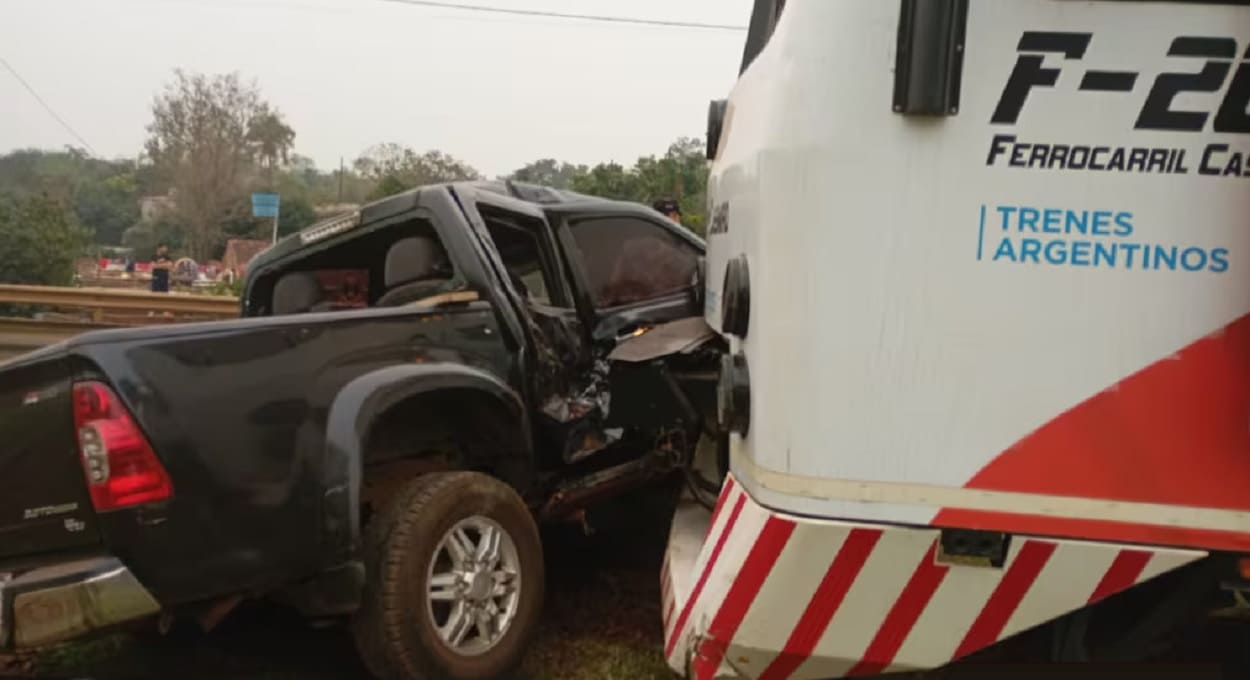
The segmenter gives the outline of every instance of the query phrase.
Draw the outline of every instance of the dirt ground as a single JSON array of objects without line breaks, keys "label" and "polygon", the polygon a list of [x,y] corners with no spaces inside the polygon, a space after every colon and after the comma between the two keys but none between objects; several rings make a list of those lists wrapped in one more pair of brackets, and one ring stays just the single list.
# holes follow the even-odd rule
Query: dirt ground
[{"label": "dirt ground", "polygon": [[[652,487],[589,514],[593,534],[586,536],[579,525],[552,526],[544,529],[548,574],[547,599],[542,626],[517,680],[645,680],[672,679],[660,655],[661,637],[659,578],[674,489]],[[259,603],[244,605],[211,634],[149,642],[121,634],[51,650],[31,659],[0,659],[0,677],[111,680],[201,680],[231,678],[246,680],[336,680],[368,677],[355,657],[349,635],[340,627],[312,628],[296,615],[275,606]]]}]

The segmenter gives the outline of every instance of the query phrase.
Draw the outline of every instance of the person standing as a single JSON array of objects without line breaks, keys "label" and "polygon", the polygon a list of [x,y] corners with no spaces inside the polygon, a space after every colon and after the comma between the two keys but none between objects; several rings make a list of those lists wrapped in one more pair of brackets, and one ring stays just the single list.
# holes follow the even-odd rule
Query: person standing
[{"label": "person standing", "polygon": [[665,198],[653,202],[653,209],[659,212],[678,224],[682,224],[682,215],[678,201],[671,198]]},{"label": "person standing", "polygon": [[167,245],[160,244],[157,249],[156,255],[152,263],[152,267],[151,292],[169,293],[170,275],[173,264],[173,260],[169,257]]}]

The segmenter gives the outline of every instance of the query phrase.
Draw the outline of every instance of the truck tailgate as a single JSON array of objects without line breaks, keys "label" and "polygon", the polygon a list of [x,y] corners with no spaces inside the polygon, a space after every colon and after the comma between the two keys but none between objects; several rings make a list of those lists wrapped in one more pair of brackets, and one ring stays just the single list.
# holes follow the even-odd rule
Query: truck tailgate
[{"label": "truck tailgate", "polygon": [[78,453],[73,421],[69,364],[64,357],[48,357],[39,362],[0,365],[0,557],[41,553],[86,546],[98,542],[99,536]]}]

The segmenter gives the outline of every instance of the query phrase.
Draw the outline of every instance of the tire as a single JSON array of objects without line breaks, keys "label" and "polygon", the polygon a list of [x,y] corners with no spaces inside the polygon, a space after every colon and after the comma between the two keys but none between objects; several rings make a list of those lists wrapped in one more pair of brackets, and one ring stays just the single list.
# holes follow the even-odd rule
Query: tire
[{"label": "tire", "polygon": [[[505,676],[518,665],[536,627],[543,599],[544,567],[540,537],[534,519],[520,497],[510,487],[486,475],[466,472],[428,474],[407,483],[365,529],[366,584],[361,607],[351,623],[358,651],[369,671],[382,680],[486,680]],[[456,648],[440,634],[440,625],[448,637],[461,639]],[[432,598],[430,584],[433,579],[440,598]],[[482,549],[483,542],[497,546],[494,551]],[[475,555],[466,557],[464,547],[474,548]],[[499,540],[483,540],[496,534]]]}]

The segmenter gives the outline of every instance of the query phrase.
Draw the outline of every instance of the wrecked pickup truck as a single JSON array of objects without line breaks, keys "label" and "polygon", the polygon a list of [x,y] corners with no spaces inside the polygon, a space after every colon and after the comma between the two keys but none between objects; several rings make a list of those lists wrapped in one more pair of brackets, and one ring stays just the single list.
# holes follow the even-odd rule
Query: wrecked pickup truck
[{"label": "wrecked pickup truck", "polygon": [[349,620],[364,663],[378,677],[487,678],[505,674],[520,659],[543,600],[544,568],[537,521],[575,517],[591,502],[635,484],[688,467],[696,446],[719,446],[714,414],[721,341],[701,317],[703,240],[647,208],[514,183],[476,182],[425,187],[393,196],[287,237],[249,267],[239,320],[91,332],[0,366],[0,650],[36,647],[126,623],[195,618],[208,627],[243,598],[268,597],[288,602],[311,618]]}]

